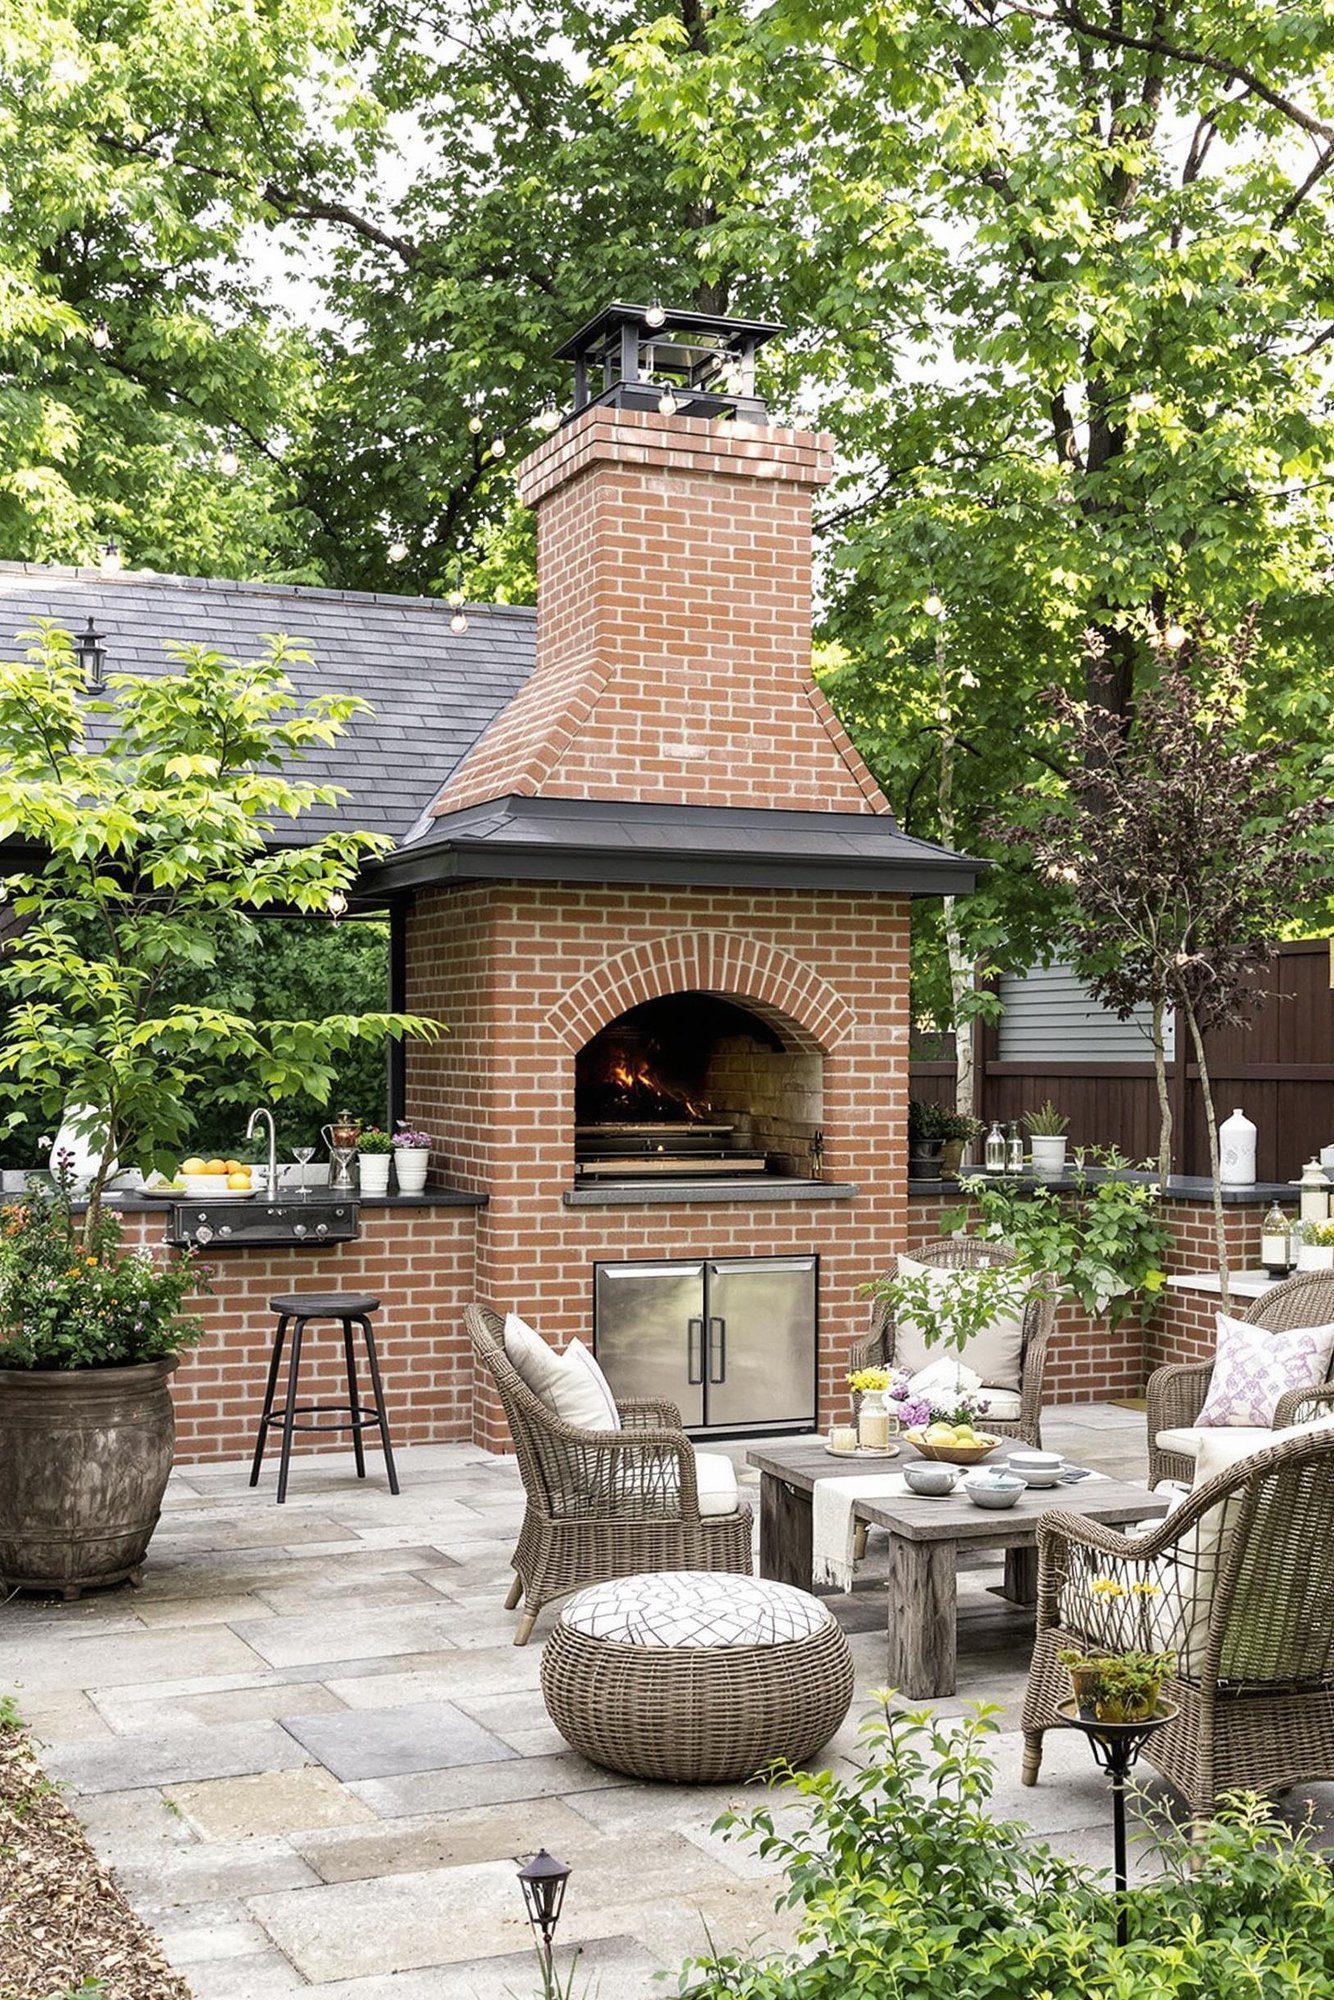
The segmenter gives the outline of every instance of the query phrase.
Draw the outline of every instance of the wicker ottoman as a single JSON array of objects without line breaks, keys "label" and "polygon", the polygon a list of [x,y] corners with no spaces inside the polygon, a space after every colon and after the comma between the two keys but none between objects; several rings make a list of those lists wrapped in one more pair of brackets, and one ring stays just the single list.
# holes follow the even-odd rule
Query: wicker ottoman
[{"label": "wicker ottoman", "polygon": [[746,1779],[776,1759],[802,1761],[820,1749],[844,1720],[851,1703],[855,1679],[847,1639],[824,1604],[806,1592],[778,1583],[727,1573],[664,1572],[615,1579],[584,1590],[569,1600],[544,1648],[540,1679],[547,1710],[566,1742],[593,1762],[633,1776],[686,1783],[714,1783]]}]

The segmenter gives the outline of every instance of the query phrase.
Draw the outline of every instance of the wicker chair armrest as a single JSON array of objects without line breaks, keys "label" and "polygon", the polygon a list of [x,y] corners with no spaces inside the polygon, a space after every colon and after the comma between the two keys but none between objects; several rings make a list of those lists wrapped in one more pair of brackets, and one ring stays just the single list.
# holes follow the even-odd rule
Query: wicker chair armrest
[{"label": "wicker chair armrest", "polygon": [[1161,1430],[1190,1427],[1194,1425],[1204,1404],[1213,1370],[1213,1362],[1164,1365],[1154,1370],[1147,1385],[1147,1428],[1151,1443]]},{"label": "wicker chair armrest", "polygon": [[594,1465],[582,1484],[581,1504],[569,1510],[596,1516],[671,1519],[696,1523],[700,1520],[694,1449],[682,1431],[664,1428],[602,1431],[580,1430],[568,1433]]},{"label": "wicker chair armrest", "polygon": [[1174,1542],[1182,1531],[1178,1516],[1169,1517],[1145,1533],[1131,1536],[1112,1526],[1095,1522],[1073,1513],[1056,1509],[1041,1516],[1036,1531],[1038,1555],[1037,1632],[1062,1624],[1061,1605],[1070,1549],[1080,1549],[1105,1557],[1109,1565],[1123,1571],[1148,1566],[1160,1552]]},{"label": "wicker chair armrest", "polygon": [[1334,1415],[1334,1383],[1325,1383],[1289,1391],[1279,1398],[1275,1408],[1272,1426],[1276,1432],[1297,1423],[1316,1419],[1322,1416]]},{"label": "wicker chair armrest", "polygon": [[617,1408],[624,1427],[628,1430],[639,1432],[648,1429],[680,1431],[683,1427],[679,1407],[665,1399],[618,1399]]}]

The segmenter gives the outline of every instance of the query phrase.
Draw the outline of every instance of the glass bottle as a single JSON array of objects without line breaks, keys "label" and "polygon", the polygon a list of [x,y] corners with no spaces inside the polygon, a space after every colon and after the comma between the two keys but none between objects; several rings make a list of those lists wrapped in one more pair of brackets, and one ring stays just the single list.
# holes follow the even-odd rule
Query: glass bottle
[{"label": "glass bottle", "polygon": [[1262,1221],[1260,1255],[1261,1262],[1270,1277],[1281,1278],[1285,1276],[1289,1267],[1289,1223],[1286,1214],[1275,1199]]},{"label": "glass bottle", "polygon": [[1022,1173],[1024,1168],[1024,1140],[1017,1120],[1010,1120],[1008,1128],[1008,1138],[1006,1144],[1006,1167],[1010,1173]]},{"label": "glass bottle", "polygon": [[999,1172],[1004,1170],[1006,1159],[1006,1147],[1004,1135],[998,1120],[994,1120],[988,1133],[985,1143],[985,1169],[990,1172]]}]

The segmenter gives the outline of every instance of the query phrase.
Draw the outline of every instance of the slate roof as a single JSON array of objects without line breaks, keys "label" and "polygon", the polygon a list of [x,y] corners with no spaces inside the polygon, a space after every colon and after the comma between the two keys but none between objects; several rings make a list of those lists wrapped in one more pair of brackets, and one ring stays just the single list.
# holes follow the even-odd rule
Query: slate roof
[{"label": "slate roof", "polygon": [[294,841],[346,824],[401,840],[437,795],[445,778],[530,674],[534,659],[536,612],[526,607],[468,606],[468,632],[452,634],[449,611],[439,599],[132,573],[108,577],[95,570],[0,563],[0,658],[15,655],[18,634],[46,617],[77,633],[92,616],[108,647],[107,671],[152,674],[171,670],[164,641],[200,642],[234,658],[254,657],[270,634],[307,642],[314,661],[288,670],[301,695],[332,691],[360,694],[375,712],[355,719],[331,750],[314,749],[304,761],[300,775],[341,785],[349,795],[339,809],[317,808],[291,827]]},{"label": "slate roof", "polygon": [[496,877],[689,884],[707,886],[848,889],[915,895],[970,892],[986,864],[902,833],[888,814],[680,805],[521,795],[511,795],[437,818],[424,817],[406,847],[369,865],[364,876],[375,887],[402,891],[433,881]]}]

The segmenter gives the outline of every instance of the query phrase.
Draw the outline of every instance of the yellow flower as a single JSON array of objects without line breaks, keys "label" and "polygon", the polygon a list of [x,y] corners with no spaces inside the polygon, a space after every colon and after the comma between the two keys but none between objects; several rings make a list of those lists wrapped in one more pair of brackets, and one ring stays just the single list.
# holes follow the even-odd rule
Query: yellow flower
[{"label": "yellow flower", "polygon": [[1132,1594],[1142,1597],[1150,1597],[1159,1594],[1159,1585],[1146,1581],[1139,1581],[1131,1585]]},{"label": "yellow flower", "polygon": [[1119,1582],[1109,1578],[1098,1578],[1093,1581],[1090,1587],[1092,1592],[1101,1595],[1111,1597],[1119,1597],[1126,1594],[1124,1587]]}]

